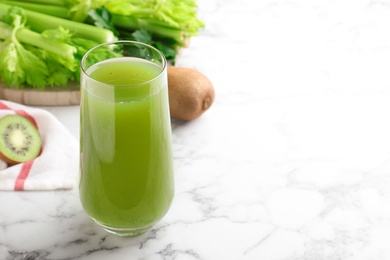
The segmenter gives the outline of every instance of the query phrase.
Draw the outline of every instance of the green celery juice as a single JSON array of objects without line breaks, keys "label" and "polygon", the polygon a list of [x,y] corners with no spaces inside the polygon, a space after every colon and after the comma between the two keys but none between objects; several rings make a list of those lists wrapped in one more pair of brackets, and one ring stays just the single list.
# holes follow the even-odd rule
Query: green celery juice
[{"label": "green celery juice", "polygon": [[85,210],[95,221],[104,226],[114,228],[146,228],[158,222],[165,214],[169,208],[174,194],[172,157],[171,150],[171,134],[166,74],[161,73],[161,68],[150,62],[141,59],[125,57],[107,60],[96,64],[87,69],[88,77],[83,77],[81,116],[81,162],[80,199]]}]

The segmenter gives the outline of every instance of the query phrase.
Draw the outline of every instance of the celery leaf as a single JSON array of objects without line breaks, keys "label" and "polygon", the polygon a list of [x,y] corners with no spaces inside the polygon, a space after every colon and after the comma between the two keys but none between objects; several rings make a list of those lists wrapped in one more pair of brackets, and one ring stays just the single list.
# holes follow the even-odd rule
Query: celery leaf
[{"label": "celery leaf", "polygon": [[0,56],[0,78],[7,84],[14,87],[26,84],[39,88],[44,88],[46,82],[45,80],[48,74],[47,66],[41,58],[31,51],[27,49],[17,40],[16,35],[17,30],[24,27],[25,23],[25,17],[23,14],[23,9],[16,7],[12,7],[7,14],[5,21],[12,25],[13,29],[10,35],[6,37],[3,43],[5,47],[1,49]]}]

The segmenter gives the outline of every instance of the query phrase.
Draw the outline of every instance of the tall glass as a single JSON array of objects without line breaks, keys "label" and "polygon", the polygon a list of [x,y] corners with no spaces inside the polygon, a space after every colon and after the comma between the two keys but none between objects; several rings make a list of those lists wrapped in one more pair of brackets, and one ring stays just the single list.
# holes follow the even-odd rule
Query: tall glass
[{"label": "tall glass", "polygon": [[86,213],[98,224],[111,233],[123,236],[134,236],[144,233],[160,220],[169,209],[174,193],[173,168],[171,144],[171,126],[169,110],[167,82],[167,63],[163,54],[151,46],[141,43],[129,41],[118,41],[97,46],[87,52],[81,60],[80,149],[80,161],[81,173],[79,190],[81,202]]}]

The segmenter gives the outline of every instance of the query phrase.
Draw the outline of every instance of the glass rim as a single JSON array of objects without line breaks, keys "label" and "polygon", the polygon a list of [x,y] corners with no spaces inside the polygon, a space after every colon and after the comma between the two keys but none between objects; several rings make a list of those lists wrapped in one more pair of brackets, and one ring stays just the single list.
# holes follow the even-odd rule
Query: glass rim
[{"label": "glass rim", "polygon": [[[104,42],[106,43],[101,43],[91,48],[84,53],[80,62],[80,66],[81,72],[91,80],[95,81],[108,86],[114,86],[113,84],[108,83],[97,80],[91,77],[86,70],[89,68],[85,68],[84,64],[87,58],[88,54],[101,47],[110,45],[129,44],[138,45],[146,47],[152,50],[158,54],[161,58],[162,64],[160,72],[156,76],[149,80],[140,83],[128,84],[116,84],[115,86],[122,87],[126,87],[127,86],[131,87],[135,86],[139,86],[147,84],[155,80],[161,76],[163,74],[167,67],[167,62],[166,58],[162,52],[153,46],[150,45],[142,42],[129,40],[113,40],[115,41]],[[135,58],[139,58],[141,57],[137,57]]]}]

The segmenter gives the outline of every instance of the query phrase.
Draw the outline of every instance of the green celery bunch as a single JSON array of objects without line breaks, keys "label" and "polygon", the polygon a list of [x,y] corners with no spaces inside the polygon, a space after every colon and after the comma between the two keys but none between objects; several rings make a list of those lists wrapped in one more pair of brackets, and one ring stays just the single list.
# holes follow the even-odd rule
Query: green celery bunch
[{"label": "green celery bunch", "polygon": [[108,42],[118,39],[126,39],[140,41],[151,45],[162,51],[169,63],[174,64],[180,48],[187,47],[190,38],[198,34],[199,30],[204,27],[204,23],[197,17],[197,7],[196,0],[49,0],[0,0],[0,80],[12,87],[26,87],[44,88],[48,86],[62,86],[66,87],[69,81],[79,81],[80,73],[79,64],[84,52],[100,43]]},{"label": "green celery bunch", "polygon": [[[60,86],[67,87],[70,81],[80,81],[80,69],[79,65],[82,57],[86,51],[101,42],[110,41],[115,38],[111,31],[77,22],[62,19],[26,10],[20,7],[0,3],[0,81],[5,83],[10,87],[19,88],[30,87],[43,89],[48,86]],[[88,38],[79,37],[87,34]],[[100,33],[104,30],[105,34]],[[67,28],[62,27],[63,24]]]},{"label": "green celery bunch", "polygon": [[[4,42],[1,42],[0,47],[0,73],[1,79],[11,86],[26,82],[28,84],[38,87],[46,85],[44,80],[48,74],[46,64],[37,56],[32,52],[23,47],[16,38],[14,30],[10,30],[1,22],[1,30],[7,30],[9,35]],[[14,22],[15,28],[23,26],[19,18]],[[29,75],[28,71],[33,71],[33,73]]]},{"label": "green celery bunch", "polygon": [[[30,30],[25,27],[26,21],[26,17],[23,9],[15,7],[9,9],[8,13],[0,23],[0,38],[4,38],[0,46],[0,79],[10,86],[13,87],[27,84],[33,87],[42,88],[49,84],[58,85],[67,85],[67,78],[73,78],[72,74],[76,69],[76,64],[73,54],[77,49],[63,42],[55,42],[44,35]],[[23,44],[23,42],[29,42],[29,44]]]},{"label": "green celery bunch", "polygon": [[92,24],[96,26],[111,30],[120,39],[131,39],[147,43],[157,48],[163,52],[169,62],[174,64],[179,48],[187,47],[191,37],[198,35],[198,32],[205,26],[202,20],[197,17],[197,4],[196,0],[94,0],[2,0],[6,3],[14,4],[27,9],[71,20]]}]

